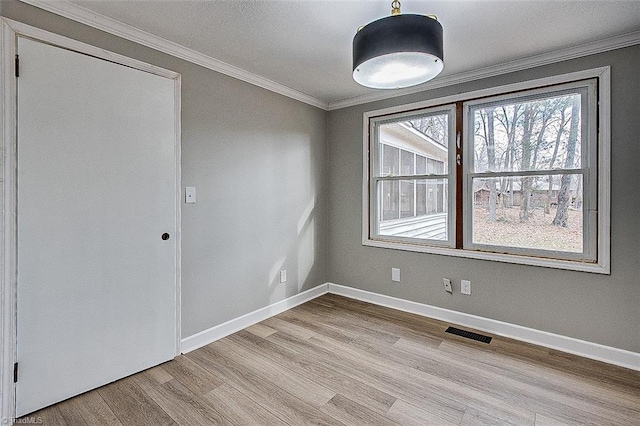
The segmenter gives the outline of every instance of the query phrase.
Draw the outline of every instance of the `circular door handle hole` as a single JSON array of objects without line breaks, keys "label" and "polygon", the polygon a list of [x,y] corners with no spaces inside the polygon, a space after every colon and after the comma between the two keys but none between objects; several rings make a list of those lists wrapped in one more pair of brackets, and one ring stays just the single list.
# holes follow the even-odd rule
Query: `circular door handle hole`
[{"label": "circular door handle hole", "polygon": [[170,234],[166,233],[163,233],[161,238],[163,239],[161,240],[168,240],[170,238]]}]

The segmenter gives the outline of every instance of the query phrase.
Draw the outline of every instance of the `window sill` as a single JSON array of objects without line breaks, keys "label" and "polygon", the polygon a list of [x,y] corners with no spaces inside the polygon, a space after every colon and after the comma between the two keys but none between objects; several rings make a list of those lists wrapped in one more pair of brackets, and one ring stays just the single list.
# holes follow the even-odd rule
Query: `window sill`
[{"label": "window sill", "polygon": [[552,259],[527,256],[477,251],[451,248],[385,241],[379,240],[363,239],[363,246],[391,249],[449,256],[499,262],[551,268],[558,269],[610,275],[610,267],[608,263],[588,263],[584,262]]}]

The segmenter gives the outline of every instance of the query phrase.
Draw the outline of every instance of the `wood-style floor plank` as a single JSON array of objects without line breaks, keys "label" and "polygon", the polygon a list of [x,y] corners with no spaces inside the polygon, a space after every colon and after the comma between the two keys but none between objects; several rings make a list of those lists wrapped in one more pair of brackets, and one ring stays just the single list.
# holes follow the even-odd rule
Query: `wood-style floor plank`
[{"label": "wood-style floor plank", "polygon": [[70,425],[86,426],[88,424],[84,419],[78,410],[71,404],[67,404],[59,407],[60,414],[64,420],[65,424]]},{"label": "wood-style floor plank", "polygon": [[209,345],[186,355],[218,375],[237,389],[288,423],[294,425],[312,424],[321,425],[337,425],[341,423],[321,412],[317,409],[300,399],[304,395],[294,395],[252,371],[245,366],[226,356],[223,351],[219,349],[219,345]]},{"label": "wood-style floor plank", "polygon": [[459,425],[459,420],[453,421],[448,421],[431,413],[406,402],[400,399],[398,399],[393,405],[387,413],[387,417],[393,421],[404,426],[418,426],[431,425],[450,426]]},{"label": "wood-style floor plank", "polygon": [[223,425],[228,426],[232,424],[205,401],[183,385],[179,381],[174,379],[157,387],[147,389],[147,392],[150,396],[177,424],[198,426],[217,425]]},{"label": "wood-style floor plank", "polygon": [[263,407],[230,385],[225,383],[203,396],[206,401],[225,417],[229,419],[232,424],[239,426],[272,425],[285,424],[284,420],[279,418]]},{"label": "wood-style floor plank", "polygon": [[291,371],[283,367],[277,363],[242,346],[229,339],[223,339],[216,347],[221,355],[236,360],[241,364],[243,368],[256,374],[265,380],[277,385],[311,406],[318,408],[325,404],[335,396],[337,393],[304,376]]},{"label": "wood-style floor plank", "polygon": [[345,424],[352,425],[385,426],[400,426],[399,424],[392,421],[389,418],[379,414],[339,394],[337,394],[320,409],[320,410]]},{"label": "wood-style floor plank", "polygon": [[[101,397],[122,423],[126,425],[133,424],[152,424],[160,426],[171,425],[176,424],[170,416],[155,403],[148,393],[143,390],[131,377],[129,377],[99,388],[97,391]],[[59,404],[61,408],[66,402]]]},{"label": "wood-style floor plank", "polygon": [[137,374],[132,377],[138,384],[143,390],[145,390],[159,386],[175,378],[163,369],[162,365],[158,365],[160,366],[153,367]]},{"label": "wood-style floor plank", "polygon": [[46,425],[225,425],[419,425],[518,425],[541,426],[602,425],[621,426],[640,425],[640,373],[494,335],[490,345],[444,333],[447,323],[329,294],[292,309],[169,362],[31,414],[28,418],[39,419]]},{"label": "wood-style floor plank", "polygon": [[[365,363],[370,371],[376,371],[380,378],[389,383],[396,382],[397,392],[403,392],[404,398],[419,398],[423,401],[438,401],[438,406],[456,404],[469,407],[487,407],[511,421],[533,425],[535,413],[524,407],[512,404],[512,401],[506,401],[502,398],[489,392],[485,389],[481,389],[443,377],[438,374],[427,373],[414,368],[410,368],[382,356],[372,354],[341,342],[333,340],[323,335],[308,340],[318,348],[322,347],[331,352],[337,352],[348,355],[352,360],[359,359]],[[403,388],[411,390],[409,396]],[[433,409],[439,409],[435,405]]]},{"label": "wood-style floor plank", "polygon": [[204,394],[214,389],[218,386],[223,383],[217,376],[199,365],[187,357],[178,357],[173,360],[166,363],[162,364],[162,368],[171,376],[179,381],[186,387],[196,394]]},{"label": "wood-style floor plank", "polygon": [[568,424],[537,413],[536,415],[535,426],[568,426]]},{"label": "wood-style floor plank", "polygon": [[21,420],[26,422],[31,421],[31,423],[47,425],[66,426],[67,424],[64,419],[59,409],[60,404],[55,404],[57,405],[50,406],[23,417]]},{"label": "wood-style floor plank", "polygon": [[295,347],[304,357],[314,359],[318,362],[323,362],[338,373],[367,384],[397,398],[401,398],[423,408],[444,421],[455,422],[461,418],[466,406],[443,396],[438,389],[433,387],[428,383],[416,380],[409,375],[404,374],[400,377],[382,367],[370,364],[364,357],[364,353],[353,354],[349,351],[327,347],[322,340],[318,340],[322,335],[303,341],[298,341],[290,336],[274,334],[268,337],[270,341],[291,347]]},{"label": "wood-style floor plank", "polygon": [[[485,371],[493,377],[497,376],[507,380],[519,382],[539,388],[537,393],[555,400],[563,400],[567,398],[587,402],[586,406],[595,409],[602,407],[609,407],[614,417],[620,414],[624,416],[632,416],[640,406],[640,392],[634,390],[634,386],[612,387],[603,382],[593,381],[591,377],[586,377],[566,371],[555,371],[555,374],[549,374],[550,366],[533,361],[514,360],[512,356],[501,354],[489,353],[456,345],[450,342],[445,342],[441,345],[440,350],[468,366],[474,366]],[[593,360],[588,363],[597,364]],[[530,391],[528,395],[535,395]]]},{"label": "wood-style floor plank", "polygon": [[[123,426],[121,422],[105,402],[98,392],[88,392],[77,397],[70,399],[67,404],[60,405],[61,413],[67,424],[80,424],[114,426]],[[76,413],[82,418],[83,422],[66,418],[69,411]],[[78,417],[74,415],[75,419]]]},{"label": "wood-style floor plank", "polygon": [[263,323],[274,329],[294,336],[300,339],[305,340],[312,337],[317,334],[313,331],[284,320],[277,316],[264,320]]},{"label": "wood-style floor plank", "polygon": [[[460,362],[456,357],[442,356],[441,351],[435,351],[428,348],[421,348],[414,345],[404,345],[408,350],[402,351],[397,355],[390,355],[391,359],[425,372],[442,376],[450,381],[454,381],[485,392],[512,404],[516,406],[520,405],[531,409],[566,418],[570,418],[575,422],[586,424],[591,420],[601,423],[619,418],[619,413],[615,412],[610,419],[600,419],[599,412],[602,404],[585,404],[583,399],[572,394],[545,387],[541,387],[528,381],[507,376],[501,375],[498,371],[489,369],[486,365],[480,365],[470,358]],[[395,345],[399,350],[402,346],[402,341]]]},{"label": "wood-style floor plank", "polygon": [[382,414],[386,413],[396,400],[396,398],[376,388],[342,373],[321,360],[306,356],[300,356],[299,352],[279,345],[265,339],[257,339],[245,332],[241,331],[229,337],[233,341],[244,346],[253,351],[270,358],[284,367],[310,379],[314,380],[337,393],[349,395],[356,402],[365,406],[375,412]]},{"label": "wood-style floor plank", "polygon": [[276,332],[276,330],[262,323],[258,323],[246,328],[245,330],[249,332],[254,334],[259,337],[266,337]]}]

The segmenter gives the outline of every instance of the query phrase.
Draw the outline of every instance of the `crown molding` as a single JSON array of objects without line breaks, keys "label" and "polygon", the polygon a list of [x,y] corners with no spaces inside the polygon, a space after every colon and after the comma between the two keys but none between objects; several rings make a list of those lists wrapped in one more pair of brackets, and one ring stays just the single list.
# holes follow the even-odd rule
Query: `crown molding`
[{"label": "crown molding", "polygon": [[455,74],[436,79],[424,84],[405,89],[379,92],[371,94],[329,103],[328,110],[334,110],[376,101],[398,97],[458,84],[537,67],[573,59],[604,52],[640,44],[640,30],[629,33],[575,46],[504,63],[475,70]]},{"label": "crown molding", "polygon": [[328,103],[316,98],[281,84],[226,63],[152,34],[64,0],[54,2],[43,0],[19,0],[22,2],[108,33],[167,54],[265,89],[324,110],[328,110]]},{"label": "crown molding", "polygon": [[327,102],[221,61],[100,14],[94,12],[64,0],[54,2],[43,0],[18,0],[28,4],[159,51],[282,95],[325,110],[335,110],[376,101],[394,98],[453,85],[523,70],[640,44],[640,30],[625,34],[575,46],[483,68],[442,77],[421,85],[399,90],[383,91],[333,102]]}]

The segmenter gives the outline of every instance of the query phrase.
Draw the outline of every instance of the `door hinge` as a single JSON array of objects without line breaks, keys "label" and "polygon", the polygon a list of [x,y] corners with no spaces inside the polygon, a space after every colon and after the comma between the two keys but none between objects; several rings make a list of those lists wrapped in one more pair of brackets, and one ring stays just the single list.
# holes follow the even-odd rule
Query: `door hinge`
[{"label": "door hinge", "polygon": [[14,383],[17,383],[18,379],[18,362],[14,363],[14,371],[13,375],[14,377],[13,379]]},{"label": "door hinge", "polygon": [[15,77],[19,77],[19,55],[16,54],[15,57]]}]

